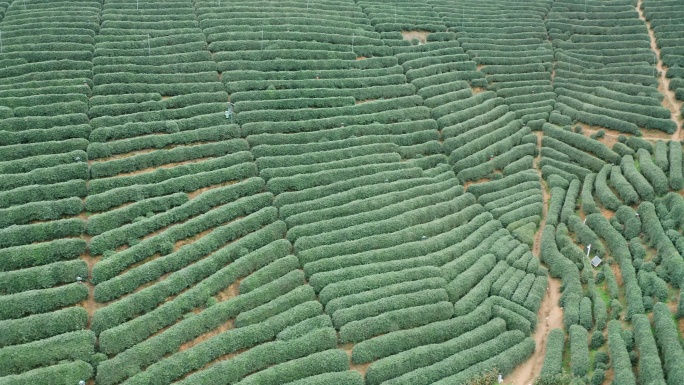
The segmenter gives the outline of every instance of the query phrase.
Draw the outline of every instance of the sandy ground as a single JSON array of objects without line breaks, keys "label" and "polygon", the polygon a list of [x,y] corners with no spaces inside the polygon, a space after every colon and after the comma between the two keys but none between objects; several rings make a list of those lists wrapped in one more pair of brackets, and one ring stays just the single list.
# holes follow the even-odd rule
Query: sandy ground
[{"label": "sandy ground", "polygon": [[355,370],[361,373],[365,379],[366,373],[366,372],[371,363],[359,364],[355,364],[351,363],[352,350],[354,345],[351,343],[340,345],[339,348],[345,351],[349,357],[350,359],[350,368],[351,370]]},{"label": "sandy ground", "polygon": [[[546,346],[546,340],[551,329],[563,327],[563,313],[559,305],[561,280],[549,278],[549,285],[547,288],[547,292],[542,301],[538,314],[538,318],[539,322],[533,336],[536,345],[534,353],[529,359],[519,366],[510,374],[504,378],[505,383],[515,385],[528,385],[533,383],[540,373],[545,354]],[[542,221],[539,229],[535,235],[533,247],[533,254],[539,257],[540,249],[541,237],[545,224],[548,204],[550,196],[546,190],[542,179],[543,206]],[[541,178],[541,171],[536,167],[539,157],[535,161],[535,167]],[[543,134],[539,131],[537,134],[540,143]]]},{"label": "sandy ground", "polygon": [[673,91],[669,89],[670,81],[666,76],[667,67],[665,67],[661,59],[661,51],[657,44],[655,35],[649,21],[647,21],[642,10],[642,0],[638,0],[636,8],[640,18],[644,21],[647,27],[651,43],[651,48],[657,55],[657,62],[656,67],[659,72],[658,81],[659,83],[658,90],[665,96],[662,103],[663,106],[671,111],[672,118],[677,124],[678,129],[671,137],[672,140],[683,140],[682,129],[683,120],[681,114],[683,104],[676,99]]},{"label": "sandy ground", "polygon": [[422,43],[426,43],[429,32],[425,31],[402,31],[403,38],[406,40],[411,41],[415,38],[416,39],[417,39]]},{"label": "sandy ground", "polygon": [[536,346],[533,355],[525,362],[516,368],[514,372],[504,378],[504,383],[515,385],[531,385],[540,373],[545,354],[546,342],[550,330],[563,327],[563,314],[562,310],[558,305],[560,297],[560,287],[561,283],[559,279],[550,278],[547,290],[547,294],[542,301],[540,309],[538,314],[539,322],[533,336]]}]

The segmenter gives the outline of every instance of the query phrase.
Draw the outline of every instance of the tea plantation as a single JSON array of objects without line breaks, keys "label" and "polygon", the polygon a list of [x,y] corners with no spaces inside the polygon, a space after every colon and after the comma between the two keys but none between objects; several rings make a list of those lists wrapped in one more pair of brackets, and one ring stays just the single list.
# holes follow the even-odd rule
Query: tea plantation
[{"label": "tea plantation", "polygon": [[478,385],[502,383],[510,385],[684,385],[684,195],[682,113],[684,97],[684,2],[678,0],[247,0],[0,0],[0,385],[156,384],[259,385]]}]

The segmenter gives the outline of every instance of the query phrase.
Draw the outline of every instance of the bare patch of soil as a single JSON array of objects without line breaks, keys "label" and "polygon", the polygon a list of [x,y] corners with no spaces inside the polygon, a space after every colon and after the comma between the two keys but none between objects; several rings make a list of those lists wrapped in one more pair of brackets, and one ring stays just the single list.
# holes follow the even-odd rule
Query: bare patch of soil
[{"label": "bare patch of soil", "polygon": [[536,345],[534,353],[526,362],[519,366],[509,375],[504,380],[505,383],[515,385],[528,385],[533,383],[540,373],[545,355],[546,343],[550,330],[563,327],[563,312],[559,305],[561,281],[550,277],[546,295],[542,301],[538,315],[539,322],[536,329],[533,337]]},{"label": "bare patch of soil", "polygon": [[365,56],[358,56],[356,59],[357,61],[367,59],[367,57]]},{"label": "bare patch of soil", "polygon": [[467,191],[467,190],[470,185],[488,182],[491,180],[487,178],[483,178],[475,181],[466,181],[463,185],[465,190]]},{"label": "bare patch of soil", "polygon": [[[365,378],[366,374],[366,372],[371,363],[370,362],[368,363],[362,364],[358,364],[350,363],[350,368],[351,370],[355,370],[361,373],[364,378]],[[340,346],[339,347],[346,352],[350,359],[351,360],[352,353],[353,347],[354,345],[352,343],[348,343]]]},{"label": "bare patch of soil", "polygon": [[223,187],[234,184],[238,182],[237,180],[234,180],[226,182],[216,185],[214,185],[202,188],[194,191],[195,192],[188,193],[188,197],[190,200],[195,199],[195,198],[203,193],[213,189]]},{"label": "bare patch of soil", "polygon": [[363,100],[356,100],[355,104],[357,105],[360,104],[364,103],[379,100],[377,99],[367,99]]},{"label": "bare patch of soil", "polygon": [[601,213],[605,218],[610,220],[614,215],[614,212],[610,210],[605,208],[601,208],[600,211]]},{"label": "bare patch of soil", "polygon": [[[549,277],[549,285],[547,288],[547,292],[542,301],[537,317],[539,321],[534,334],[535,345],[535,350],[533,354],[529,359],[519,366],[509,375],[505,378],[505,382],[515,385],[527,385],[532,384],[539,375],[542,367],[546,349],[546,342],[550,331],[555,328],[563,328],[563,311],[559,305],[561,281],[557,279]],[[550,199],[550,195],[547,190],[538,165],[539,157],[536,158],[534,166],[539,175],[542,185],[543,202],[542,217],[542,221],[538,230],[534,237],[533,250],[533,254],[539,258],[542,233],[546,222],[548,204]],[[543,132],[536,132],[539,146],[543,136]]]},{"label": "bare patch of soil", "polygon": [[214,298],[220,302],[222,302],[233,298],[239,295],[239,288],[243,278],[240,278],[232,284],[225,289],[216,294]]},{"label": "bare patch of soil", "polygon": [[203,342],[207,341],[216,336],[224,332],[233,328],[234,326],[234,320],[231,319],[222,325],[217,328],[205,333],[198,337],[181,345],[178,351],[183,351],[187,349],[191,348]]},{"label": "bare patch of soil", "polygon": [[412,41],[413,39],[417,39],[423,44],[427,42],[427,36],[428,36],[430,32],[426,31],[401,31],[404,40]]}]

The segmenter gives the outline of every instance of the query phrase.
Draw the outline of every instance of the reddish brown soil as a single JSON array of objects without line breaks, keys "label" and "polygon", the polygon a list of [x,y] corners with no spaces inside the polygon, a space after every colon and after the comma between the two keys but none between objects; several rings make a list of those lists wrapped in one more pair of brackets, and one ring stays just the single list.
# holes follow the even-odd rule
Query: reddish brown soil
[{"label": "reddish brown soil", "polygon": [[[350,368],[351,370],[355,370],[361,373],[365,379],[366,373],[366,372],[371,363],[359,364],[355,364],[351,363]],[[353,346],[355,346],[351,343],[346,343],[348,344],[341,345],[340,348],[346,352],[350,359],[351,360]]]}]

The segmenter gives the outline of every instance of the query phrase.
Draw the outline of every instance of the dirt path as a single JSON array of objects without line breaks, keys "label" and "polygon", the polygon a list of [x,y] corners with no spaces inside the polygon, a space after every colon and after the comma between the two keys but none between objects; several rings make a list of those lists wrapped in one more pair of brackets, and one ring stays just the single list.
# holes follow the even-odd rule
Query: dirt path
[{"label": "dirt path", "polygon": [[504,378],[506,384],[519,385],[531,385],[540,373],[545,355],[546,345],[546,340],[551,329],[563,327],[563,314],[562,310],[558,305],[560,297],[560,288],[561,284],[560,279],[550,278],[547,293],[542,301],[538,315],[539,322],[536,329],[533,337],[536,345],[534,353],[528,360],[518,367],[511,374]]},{"label": "dirt path", "polygon": [[683,120],[681,115],[682,107],[682,103],[675,98],[674,92],[669,89],[670,80],[666,76],[667,69],[662,62],[660,49],[657,45],[656,38],[653,30],[649,21],[646,19],[642,9],[642,0],[638,0],[636,8],[640,18],[646,25],[651,44],[651,48],[656,55],[657,59],[656,68],[659,72],[658,80],[659,84],[657,89],[665,96],[662,103],[663,106],[671,111],[672,120],[677,123],[677,130],[671,137],[672,140],[682,140],[682,128]]},{"label": "dirt path", "polygon": [[[537,316],[539,321],[533,337],[536,345],[535,350],[531,357],[517,368],[510,374],[504,378],[505,383],[515,385],[531,385],[540,373],[545,354],[546,346],[546,340],[551,329],[563,327],[563,313],[559,305],[561,281],[557,279],[549,278],[549,285],[547,288],[547,292],[543,299]],[[533,254],[538,257],[540,252],[541,237],[546,221],[548,204],[550,197],[544,181],[541,176],[541,171],[538,167],[539,156],[535,161],[535,169],[539,174],[542,185],[543,200],[542,219],[539,229],[535,235],[533,247]],[[540,146],[543,133],[537,131],[538,141],[538,146]]]}]

